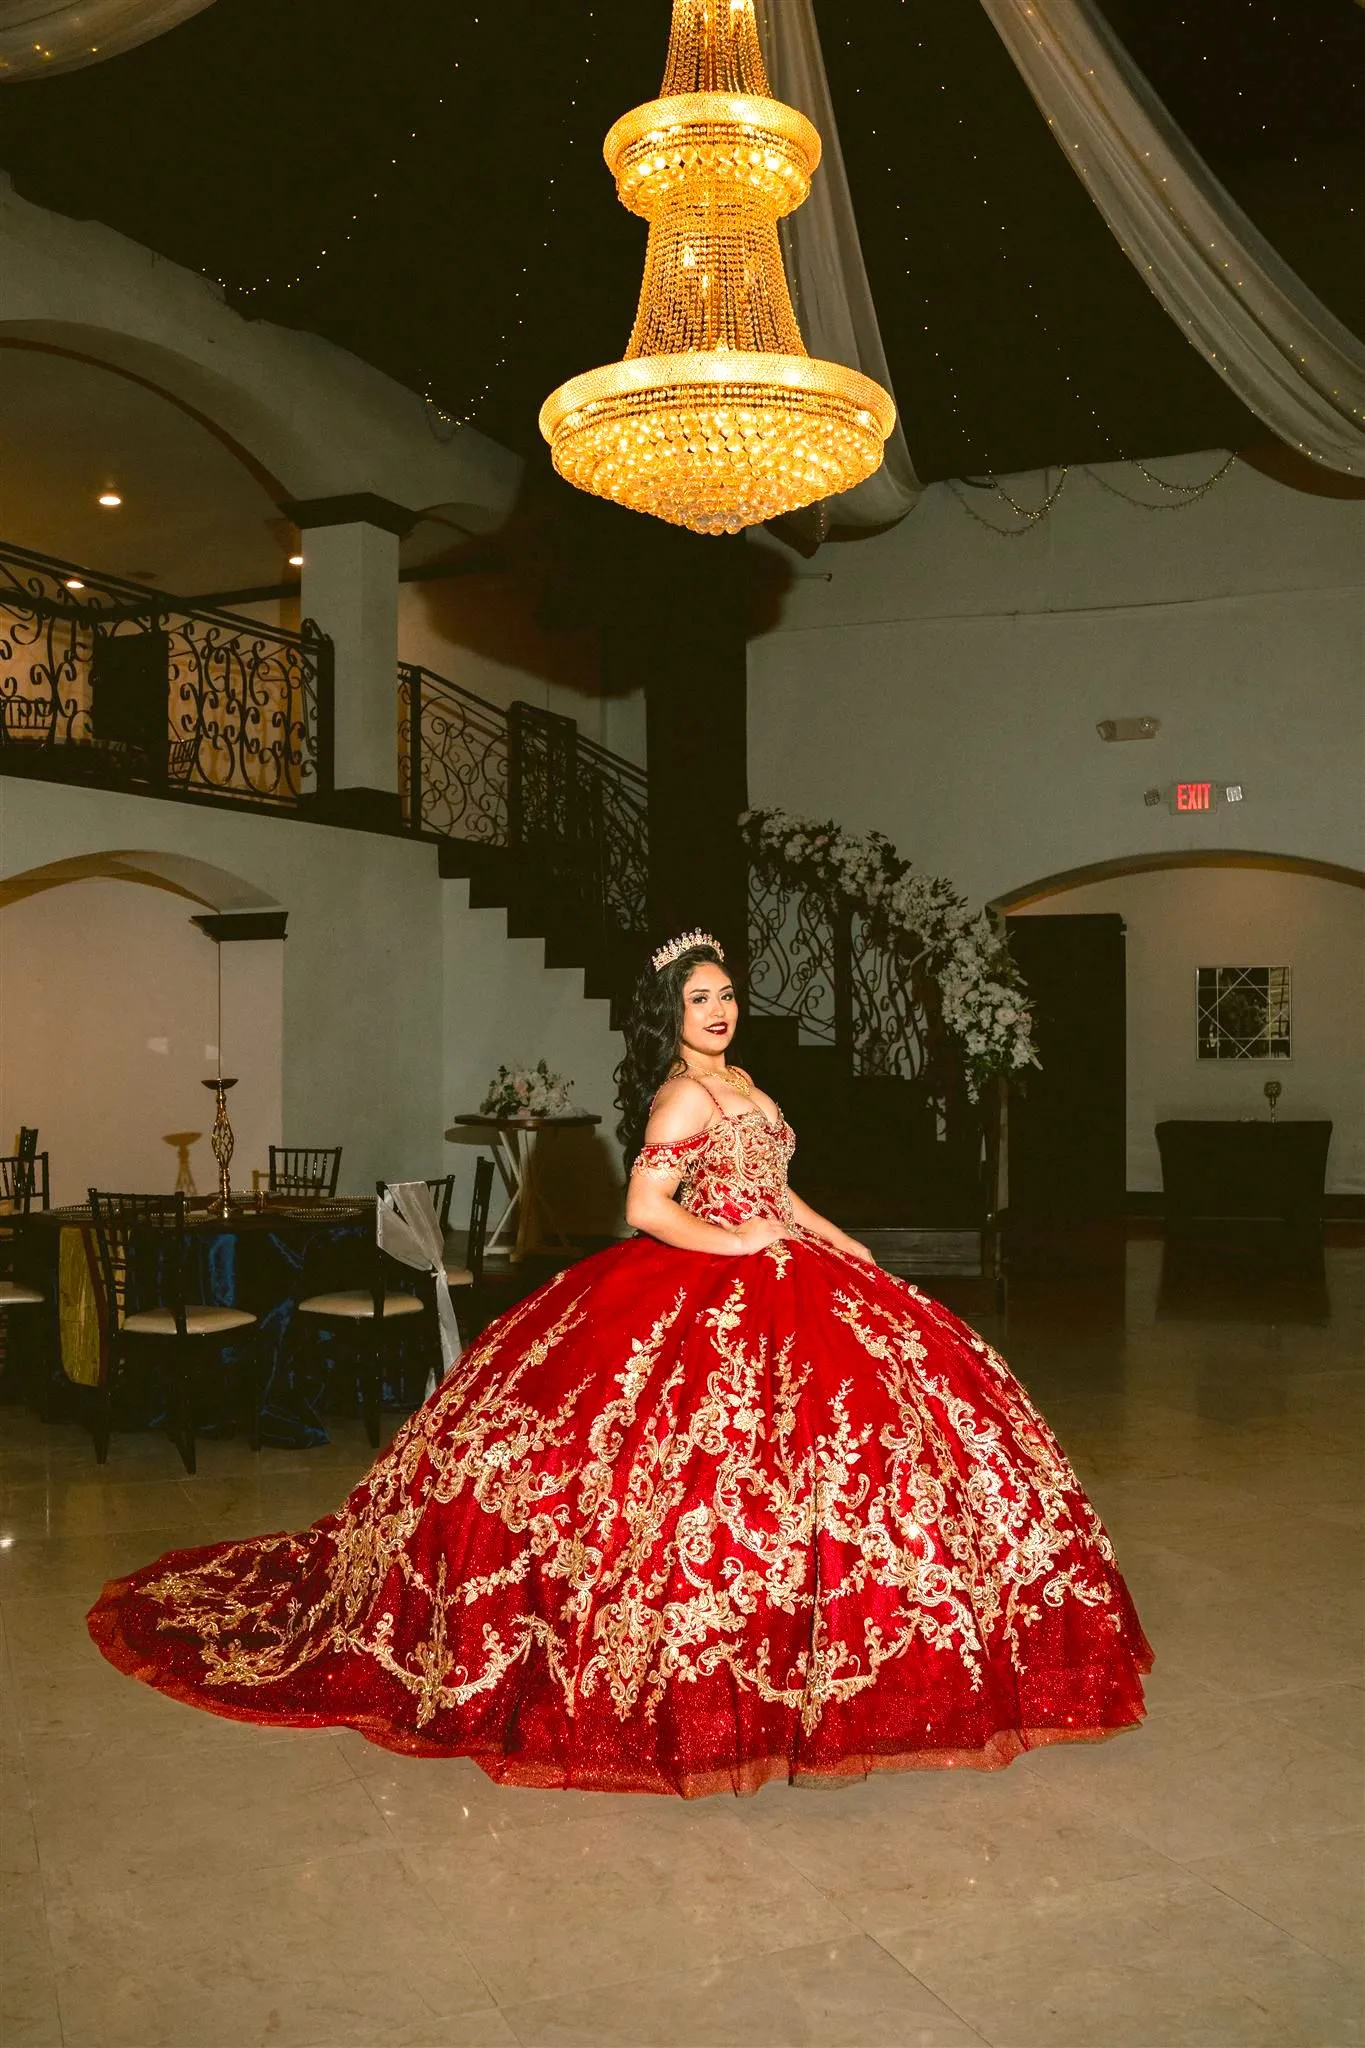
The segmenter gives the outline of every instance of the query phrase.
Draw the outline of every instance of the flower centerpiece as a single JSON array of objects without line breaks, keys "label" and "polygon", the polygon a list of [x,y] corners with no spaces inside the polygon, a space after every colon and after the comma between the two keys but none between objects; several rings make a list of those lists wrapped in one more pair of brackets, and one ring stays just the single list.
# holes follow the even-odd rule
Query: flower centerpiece
[{"label": "flower centerpiece", "polygon": [[833,824],[771,807],[742,813],[738,824],[755,865],[857,914],[866,942],[885,949],[902,964],[907,979],[924,972],[935,986],[943,1022],[961,1054],[968,1093],[974,1102],[991,1077],[1039,1066],[1027,993],[1004,936],[984,909],[975,913],[944,878],[917,875],[883,834],[854,835]]},{"label": "flower centerpiece", "polygon": [[531,1118],[562,1115],[572,1110],[572,1081],[550,1070],[542,1057],[533,1067],[499,1067],[488,1088],[480,1108],[483,1114],[507,1118]]}]

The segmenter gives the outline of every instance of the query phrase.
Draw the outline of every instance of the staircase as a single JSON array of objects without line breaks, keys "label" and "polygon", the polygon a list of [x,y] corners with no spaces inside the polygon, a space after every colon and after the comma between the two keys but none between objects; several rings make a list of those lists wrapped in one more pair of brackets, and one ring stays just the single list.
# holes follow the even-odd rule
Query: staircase
[{"label": "staircase", "polygon": [[981,1117],[967,1098],[962,1072],[943,1026],[934,984],[877,943],[858,909],[765,865],[755,852],[749,874],[750,999],[738,1055],[782,1103],[800,1138],[797,1185],[815,1205],[850,1227],[980,1232],[987,1213]]},{"label": "staircase", "polygon": [[[895,966],[860,941],[855,923],[810,893],[796,894],[754,870],[750,886],[751,992],[735,1055],[782,1105],[801,1138],[796,1181],[806,1198],[845,1224],[979,1233],[986,1213],[980,1120],[967,1106],[958,1075],[932,1054],[943,1037]],[[407,666],[400,672],[402,800],[409,831],[437,842],[441,875],[468,879],[471,907],[503,910],[509,936],[542,940],[546,967],[581,969],[586,997],[607,999],[612,1025],[619,1028],[649,935],[647,789],[644,772],[581,736],[573,720],[520,702],[504,710],[425,670]]]},{"label": "staircase", "polygon": [[471,908],[502,908],[510,937],[540,938],[547,967],[581,969],[586,997],[609,1000],[613,1027],[619,1027],[647,938],[648,853],[646,783],[643,771],[581,735],[572,719],[517,701],[504,710],[426,670],[406,665],[400,672],[400,782],[405,820],[415,835],[436,839],[441,876],[468,879]]},{"label": "staircase", "polygon": [[973,1128],[953,1138],[939,1135],[937,1118],[913,1083],[897,1077],[858,1075],[836,1047],[802,1043],[796,1019],[751,1012],[744,1022],[736,1056],[780,1104],[799,1136],[794,1181],[808,1201],[846,1226],[979,1229],[984,1212],[979,1133]]}]

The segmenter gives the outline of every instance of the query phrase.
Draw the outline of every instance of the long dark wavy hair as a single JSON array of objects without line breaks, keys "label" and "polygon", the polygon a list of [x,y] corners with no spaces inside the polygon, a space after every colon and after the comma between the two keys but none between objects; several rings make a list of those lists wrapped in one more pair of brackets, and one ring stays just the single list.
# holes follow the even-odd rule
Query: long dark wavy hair
[{"label": "long dark wavy hair", "polygon": [[679,1060],[684,988],[694,968],[703,963],[725,965],[718,950],[709,944],[689,948],[658,972],[648,962],[635,988],[624,1027],[625,1055],[615,1074],[618,1091],[615,1104],[622,1113],[616,1130],[623,1149],[625,1170],[628,1175],[641,1148],[654,1095],[675,1070]]}]

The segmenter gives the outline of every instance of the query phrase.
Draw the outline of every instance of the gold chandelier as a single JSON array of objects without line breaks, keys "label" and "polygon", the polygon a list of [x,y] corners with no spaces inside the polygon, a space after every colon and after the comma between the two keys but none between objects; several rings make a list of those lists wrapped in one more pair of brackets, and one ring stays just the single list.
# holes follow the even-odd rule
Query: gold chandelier
[{"label": "gold chandelier", "polygon": [[851,488],[879,468],[896,413],[890,395],[861,372],[808,355],[791,303],[776,222],[805,202],[820,155],[820,137],[805,116],[770,96],[751,0],[675,0],[662,96],[624,115],[607,135],[604,151],[621,203],[650,223],[644,278],[633,332],[623,360],[572,377],[544,402],[539,422],[558,472],[579,488],[700,533],[733,533]]}]

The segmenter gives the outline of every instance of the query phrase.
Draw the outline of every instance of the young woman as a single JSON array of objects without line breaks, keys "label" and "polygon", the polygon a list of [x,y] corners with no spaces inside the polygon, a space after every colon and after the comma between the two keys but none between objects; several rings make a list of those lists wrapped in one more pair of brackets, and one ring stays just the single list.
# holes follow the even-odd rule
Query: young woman
[{"label": "young woman", "polygon": [[629,1220],[642,1235],[574,1266],[491,1325],[338,1510],[308,1530],[178,1552],[107,1588],[89,1618],[94,1640],[119,1667],[181,1700],[245,1721],[353,1726],[379,1745],[419,1754],[465,1754],[505,1783],[683,1793],[750,1792],[770,1777],[836,1778],[892,1767],[999,1766],[1040,1743],[1098,1739],[1139,1722],[1150,1652],[1098,1518],[1030,1400],[988,1344],[920,1291],[880,1272],[864,1249],[799,1200],[786,1183],[794,1139],[776,1104],[726,1058],[739,1010],[719,945],[694,931],[654,955],[631,1015],[621,1077]]}]

